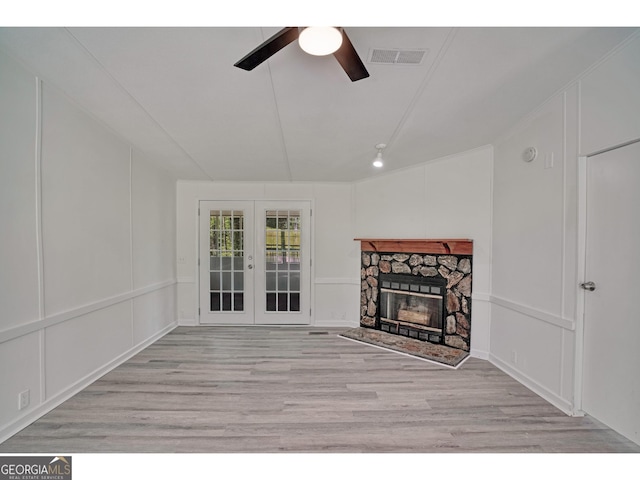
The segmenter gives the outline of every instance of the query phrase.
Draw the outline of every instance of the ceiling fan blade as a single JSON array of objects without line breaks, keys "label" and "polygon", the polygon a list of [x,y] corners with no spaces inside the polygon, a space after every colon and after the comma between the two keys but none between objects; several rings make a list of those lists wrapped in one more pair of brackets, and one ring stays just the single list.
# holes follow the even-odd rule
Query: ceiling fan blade
[{"label": "ceiling fan blade", "polygon": [[253,69],[283,48],[298,38],[299,34],[298,27],[285,27],[253,50],[240,60],[233,65],[237,67],[249,71]]},{"label": "ceiling fan blade", "polygon": [[351,80],[353,82],[369,77],[369,74],[344,30],[342,30],[343,41],[341,47],[333,54]]}]

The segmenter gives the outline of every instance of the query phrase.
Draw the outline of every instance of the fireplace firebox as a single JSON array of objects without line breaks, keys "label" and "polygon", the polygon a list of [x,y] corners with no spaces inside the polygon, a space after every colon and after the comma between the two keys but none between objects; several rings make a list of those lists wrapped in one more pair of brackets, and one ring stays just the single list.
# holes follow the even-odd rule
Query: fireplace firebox
[{"label": "fireplace firebox", "polygon": [[378,329],[387,332],[436,343],[444,343],[445,310],[444,305],[446,289],[446,281],[440,278],[420,277],[410,275],[388,274],[380,274],[379,280],[380,304],[377,313]]}]

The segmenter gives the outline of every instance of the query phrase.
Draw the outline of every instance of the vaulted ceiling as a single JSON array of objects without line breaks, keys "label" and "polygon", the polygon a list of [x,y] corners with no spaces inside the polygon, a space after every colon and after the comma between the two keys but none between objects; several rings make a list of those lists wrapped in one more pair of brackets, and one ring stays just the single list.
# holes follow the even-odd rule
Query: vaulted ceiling
[{"label": "vaulted ceiling", "polygon": [[[282,27],[238,27],[0,28],[0,47],[180,179],[263,181],[353,181],[490,144],[517,121],[569,83],[637,29],[631,28],[392,27],[344,27],[369,72],[371,77],[352,83],[333,56],[311,57],[294,42],[248,73],[233,64]],[[392,63],[391,57],[371,58],[373,53],[386,54],[396,51],[419,52],[420,63]],[[371,167],[378,143],[385,143],[385,166],[381,170]]]}]

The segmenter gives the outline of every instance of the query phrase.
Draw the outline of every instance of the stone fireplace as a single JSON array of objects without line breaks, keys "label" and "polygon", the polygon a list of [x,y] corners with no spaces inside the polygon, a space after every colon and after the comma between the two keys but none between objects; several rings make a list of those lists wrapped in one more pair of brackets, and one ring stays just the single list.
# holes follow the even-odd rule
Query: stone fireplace
[{"label": "stone fireplace", "polygon": [[440,344],[466,351],[470,351],[471,327],[471,298],[473,242],[466,239],[414,239],[408,240],[394,239],[355,239],[361,241],[361,326],[432,343]]}]

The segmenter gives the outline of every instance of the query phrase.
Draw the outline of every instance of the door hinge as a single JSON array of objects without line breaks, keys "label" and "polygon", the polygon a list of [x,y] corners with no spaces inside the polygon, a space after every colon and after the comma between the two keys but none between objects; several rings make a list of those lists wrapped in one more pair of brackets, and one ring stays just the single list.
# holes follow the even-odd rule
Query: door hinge
[{"label": "door hinge", "polygon": [[198,266],[200,266],[200,258],[198,258]]},{"label": "door hinge", "polygon": [[313,214],[313,210],[311,208],[310,210],[310,216],[314,215]]},{"label": "door hinge", "polygon": [[312,309],[310,309],[309,314],[311,317],[312,315]]},{"label": "door hinge", "polygon": [[200,216],[200,208],[198,208],[198,216]]},{"label": "door hinge", "polygon": [[198,314],[200,317],[201,313],[201,309],[199,306],[198,310]]}]

